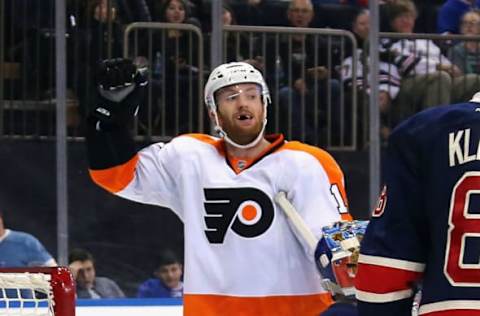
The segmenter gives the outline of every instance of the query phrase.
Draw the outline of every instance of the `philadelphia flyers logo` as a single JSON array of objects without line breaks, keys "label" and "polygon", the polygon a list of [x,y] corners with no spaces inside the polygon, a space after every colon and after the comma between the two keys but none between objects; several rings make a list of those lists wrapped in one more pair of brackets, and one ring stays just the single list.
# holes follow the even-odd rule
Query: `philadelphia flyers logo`
[{"label": "philadelphia flyers logo", "polygon": [[205,217],[206,231],[205,229],[206,236],[210,243],[223,243],[226,235],[230,229],[240,236],[247,238],[257,237],[267,231],[274,219],[274,207],[270,197],[260,190],[255,188],[204,188],[205,200],[204,204],[206,213]]}]

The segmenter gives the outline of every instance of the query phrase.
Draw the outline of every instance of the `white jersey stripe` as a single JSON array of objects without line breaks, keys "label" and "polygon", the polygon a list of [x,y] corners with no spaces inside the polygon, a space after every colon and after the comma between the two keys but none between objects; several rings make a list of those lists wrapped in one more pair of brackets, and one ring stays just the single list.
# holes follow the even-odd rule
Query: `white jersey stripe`
[{"label": "white jersey stripe", "polygon": [[448,301],[444,301],[422,305],[421,304],[419,311],[419,315],[431,313],[436,312],[451,310],[460,310],[458,309],[466,310],[464,309],[471,310],[480,310],[480,300],[452,300]]},{"label": "white jersey stripe", "polygon": [[425,268],[425,264],[411,261],[396,259],[360,254],[358,262],[361,263],[369,264],[388,267],[416,272],[423,272]]},{"label": "white jersey stripe", "polygon": [[413,293],[411,289],[404,290],[400,291],[385,293],[380,294],[378,293],[367,292],[356,289],[356,298],[361,301],[365,302],[374,303],[384,303],[396,301],[411,297]]}]

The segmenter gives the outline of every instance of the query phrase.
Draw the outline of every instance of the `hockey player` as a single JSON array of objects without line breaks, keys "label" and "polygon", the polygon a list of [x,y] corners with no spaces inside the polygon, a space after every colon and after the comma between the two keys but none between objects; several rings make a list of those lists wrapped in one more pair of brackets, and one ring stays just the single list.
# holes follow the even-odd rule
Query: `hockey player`
[{"label": "hockey player", "polygon": [[223,64],[213,70],[205,87],[205,102],[216,131],[220,138],[202,134],[189,134],[176,137],[166,145],[156,143],[137,152],[127,127],[133,119],[146,83],[141,73],[128,60],[111,60],[103,62],[98,81],[100,96],[90,117],[87,139],[90,175],[97,184],[118,196],[143,203],[169,207],[183,220],[185,230],[184,315],[244,315],[309,316],[318,315],[332,303],[331,295],[323,288],[311,253],[305,252],[301,239],[297,238],[287,219],[273,200],[276,193],[283,190],[313,232],[320,234],[323,226],[342,219],[350,219],[347,208],[343,173],[332,157],[324,151],[298,142],[286,142],[282,135],[264,136],[270,94],[262,76],[252,65],[244,63]]},{"label": "hockey player", "polygon": [[480,266],[479,262],[480,208],[480,92],[469,102],[430,109],[413,116],[397,128],[390,137],[385,170],[385,185],[378,206],[374,211],[360,249],[359,265],[356,281],[357,296],[360,315],[411,315],[416,285],[420,283],[422,290],[418,315],[438,315],[471,316],[480,315]]}]

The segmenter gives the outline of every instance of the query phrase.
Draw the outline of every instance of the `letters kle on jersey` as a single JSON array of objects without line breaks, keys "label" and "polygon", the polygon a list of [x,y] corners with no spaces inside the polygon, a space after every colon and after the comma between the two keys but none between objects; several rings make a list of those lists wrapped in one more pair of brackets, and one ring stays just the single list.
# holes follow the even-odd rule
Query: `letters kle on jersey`
[{"label": "letters kle on jersey", "polygon": [[382,193],[378,207],[374,211],[361,246],[361,252],[356,280],[358,307],[361,315],[411,315],[414,292],[412,286],[419,281],[423,290],[418,314],[432,316],[441,315],[470,316],[480,315],[480,237],[480,93],[476,93],[471,102],[434,108],[420,113],[409,119],[392,133],[387,153],[385,179],[386,187]]},{"label": "letters kle on jersey", "polygon": [[274,194],[284,191],[313,231],[319,233],[322,227],[340,219],[351,219],[346,204],[343,173],[330,155],[320,149],[295,142],[285,142],[282,135],[272,135],[268,140],[272,143],[265,152],[252,162],[238,161],[226,159],[223,140],[202,134],[191,134],[174,138],[168,145],[154,144],[140,151],[125,163],[107,168],[90,168],[91,177],[101,186],[122,197],[144,203],[170,207],[185,224],[185,261],[184,314],[197,316],[228,315],[317,315],[331,304],[331,297],[321,286],[320,279],[314,263],[296,238],[285,216],[273,201]]}]

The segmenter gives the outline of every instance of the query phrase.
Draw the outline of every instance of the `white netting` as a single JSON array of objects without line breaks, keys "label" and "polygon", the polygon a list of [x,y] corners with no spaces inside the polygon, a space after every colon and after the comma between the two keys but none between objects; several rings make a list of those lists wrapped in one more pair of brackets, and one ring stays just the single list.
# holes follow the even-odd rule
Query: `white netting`
[{"label": "white netting", "polygon": [[21,315],[24,316],[54,316],[53,304],[54,305],[52,288],[50,283],[51,275],[43,273],[32,273],[26,272],[24,273],[0,273],[0,316],[6,315],[11,316]]}]

